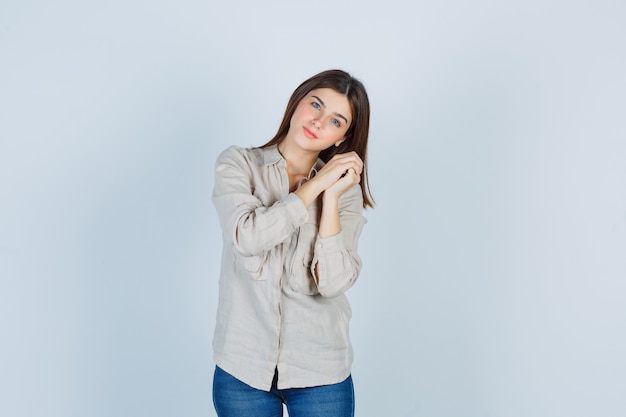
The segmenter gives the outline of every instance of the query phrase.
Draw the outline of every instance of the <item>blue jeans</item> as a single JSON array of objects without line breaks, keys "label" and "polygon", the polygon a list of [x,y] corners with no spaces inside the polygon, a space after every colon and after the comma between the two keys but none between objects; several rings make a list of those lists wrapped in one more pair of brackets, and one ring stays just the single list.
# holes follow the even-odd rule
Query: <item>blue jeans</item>
[{"label": "blue jeans", "polygon": [[213,400],[216,411],[219,417],[283,417],[283,404],[286,405],[289,417],[354,417],[355,402],[353,385],[351,375],[341,383],[305,388],[277,389],[277,374],[275,375],[270,392],[256,389],[242,382],[220,368],[216,366],[213,383]]}]

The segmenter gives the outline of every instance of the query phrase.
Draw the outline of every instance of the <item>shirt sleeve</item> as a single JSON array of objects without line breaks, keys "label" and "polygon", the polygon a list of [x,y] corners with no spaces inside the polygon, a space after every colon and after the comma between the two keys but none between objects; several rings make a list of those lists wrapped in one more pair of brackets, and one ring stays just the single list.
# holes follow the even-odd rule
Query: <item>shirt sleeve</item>
[{"label": "shirt sleeve", "polygon": [[333,297],[342,294],[352,286],[358,277],[362,263],[357,251],[358,241],[362,228],[366,221],[362,214],[363,208],[363,201],[360,186],[356,185],[339,199],[339,208],[341,231],[337,234],[329,237],[323,238],[318,235],[314,247],[314,254],[310,272],[315,276],[315,266],[317,263],[317,289],[322,296]]},{"label": "shirt sleeve", "polygon": [[259,255],[288,239],[308,218],[308,212],[301,199],[293,193],[288,194],[285,198],[268,207],[264,206],[260,199],[253,194],[254,172],[251,165],[256,162],[250,159],[250,155],[244,155],[242,149],[233,146],[224,151],[218,158],[215,169],[215,183],[213,193],[213,202],[216,208],[224,236],[232,242],[237,251],[246,256]]}]

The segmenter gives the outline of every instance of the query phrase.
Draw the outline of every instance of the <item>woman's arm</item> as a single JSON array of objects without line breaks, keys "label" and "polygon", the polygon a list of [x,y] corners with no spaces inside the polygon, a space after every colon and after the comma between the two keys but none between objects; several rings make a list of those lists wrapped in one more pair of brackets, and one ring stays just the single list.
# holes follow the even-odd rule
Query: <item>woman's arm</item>
[{"label": "woman's arm", "polygon": [[355,185],[359,183],[361,178],[354,168],[350,168],[335,183],[324,192],[322,210],[320,221],[319,234],[322,238],[333,236],[341,231],[341,226],[339,210],[339,199],[343,194]]},{"label": "woman's arm", "polygon": [[317,238],[314,245],[314,250],[310,271],[320,294],[324,296],[333,296],[341,294],[355,282],[360,270],[361,262],[357,252],[357,243],[360,232],[365,220],[362,215],[362,196],[359,184],[364,163],[354,151],[336,155],[328,162],[312,180],[307,182],[295,192],[307,207],[322,191],[322,207]]},{"label": "woman's arm", "polygon": [[283,199],[268,207],[258,198],[252,192],[254,171],[255,161],[250,158],[254,156],[242,149],[235,147],[230,147],[219,156],[215,168],[215,183],[213,193],[213,201],[216,208],[224,236],[233,242],[236,249],[245,256],[259,255],[288,239],[308,219],[308,213],[301,199],[292,193]]},{"label": "woman's arm", "polygon": [[351,287],[358,277],[362,263],[357,251],[358,241],[362,228],[366,221],[362,214],[363,202],[360,186],[354,185],[337,199],[331,196],[324,195],[319,231],[314,247],[314,252],[311,269],[318,290],[321,295],[329,297],[341,294]]}]

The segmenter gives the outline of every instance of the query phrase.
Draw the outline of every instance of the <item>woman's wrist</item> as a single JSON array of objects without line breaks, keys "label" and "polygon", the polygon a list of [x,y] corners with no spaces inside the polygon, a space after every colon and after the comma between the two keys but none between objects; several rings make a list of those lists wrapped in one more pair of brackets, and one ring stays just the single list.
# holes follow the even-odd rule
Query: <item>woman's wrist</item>
[{"label": "woman's wrist", "polygon": [[322,196],[322,212],[320,221],[319,232],[320,237],[324,238],[332,236],[340,232],[341,230],[338,203],[338,197],[331,193],[330,194],[327,189]]},{"label": "woman's wrist", "polygon": [[323,192],[322,197],[322,201],[325,207],[338,207],[339,196],[338,196],[327,190]]},{"label": "woman's wrist", "polygon": [[294,192],[303,202],[307,209],[323,191],[324,190],[319,188],[317,183],[313,179],[306,182],[295,191]]},{"label": "woman's wrist", "polygon": [[325,190],[323,194],[323,199],[327,204],[331,204],[337,206],[341,197],[345,192],[345,185],[338,182],[331,187]]}]

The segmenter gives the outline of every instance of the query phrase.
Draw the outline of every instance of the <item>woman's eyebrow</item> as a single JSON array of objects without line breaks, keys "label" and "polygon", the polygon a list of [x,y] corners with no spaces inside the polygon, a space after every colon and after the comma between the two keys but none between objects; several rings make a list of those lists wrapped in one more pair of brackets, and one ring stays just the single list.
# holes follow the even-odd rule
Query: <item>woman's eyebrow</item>
[{"label": "woman's eyebrow", "polygon": [[[313,95],[313,97],[317,99],[324,108],[326,108],[326,106],[323,100],[317,96]],[[346,117],[345,117],[341,114],[334,112],[336,113],[332,113],[338,117],[342,118],[346,123],[347,124],[348,122]]]}]

